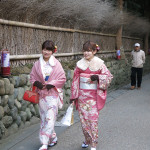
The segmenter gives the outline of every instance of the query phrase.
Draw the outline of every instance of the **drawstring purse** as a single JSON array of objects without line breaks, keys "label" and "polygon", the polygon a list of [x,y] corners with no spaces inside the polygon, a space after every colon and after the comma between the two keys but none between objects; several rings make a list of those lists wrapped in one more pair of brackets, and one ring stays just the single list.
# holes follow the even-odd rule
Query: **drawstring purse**
[{"label": "drawstring purse", "polygon": [[39,104],[39,95],[36,91],[36,87],[34,86],[33,85],[32,90],[26,90],[24,94],[23,98],[25,101],[29,101],[29,102],[37,104],[38,102]]}]

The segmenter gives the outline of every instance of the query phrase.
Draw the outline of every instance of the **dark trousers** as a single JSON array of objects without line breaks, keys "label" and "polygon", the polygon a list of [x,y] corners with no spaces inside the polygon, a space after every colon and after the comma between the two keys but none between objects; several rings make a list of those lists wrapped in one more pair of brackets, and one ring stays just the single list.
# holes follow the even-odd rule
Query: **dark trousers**
[{"label": "dark trousers", "polygon": [[142,77],[143,72],[143,68],[138,68],[132,67],[131,70],[131,86],[136,86],[136,78],[137,80],[137,87],[141,87]]}]

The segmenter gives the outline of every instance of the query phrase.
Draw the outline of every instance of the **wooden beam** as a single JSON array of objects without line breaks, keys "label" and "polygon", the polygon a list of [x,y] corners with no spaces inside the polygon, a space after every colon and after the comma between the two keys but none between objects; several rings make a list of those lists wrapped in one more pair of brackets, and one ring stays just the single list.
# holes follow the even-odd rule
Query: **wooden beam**
[{"label": "wooden beam", "polygon": [[[43,54],[33,54],[31,55],[10,55],[10,60],[20,60],[33,59],[37,59]],[[79,53],[66,53],[54,54],[55,57],[67,57],[79,55],[83,55],[83,53],[81,52],[77,52]],[[105,54],[112,53],[116,53],[116,50],[111,50],[113,51],[103,51],[97,53],[99,54]],[[132,50],[127,50],[124,52],[129,52]]]}]

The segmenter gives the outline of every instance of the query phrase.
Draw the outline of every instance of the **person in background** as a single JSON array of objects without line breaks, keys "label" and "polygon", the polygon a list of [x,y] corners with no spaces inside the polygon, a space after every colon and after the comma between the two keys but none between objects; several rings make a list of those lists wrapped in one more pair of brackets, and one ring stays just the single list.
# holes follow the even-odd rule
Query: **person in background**
[{"label": "person in background", "polygon": [[[131,53],[132,61],[131,76],[131,90],[135,89],[137,85],[137,89],[140,89],[141,87],[142,79],[143,69],[143,65],[145,62],[145,53],[144,51],[140,49],[140,45],[139,43],[135,43],[134,48],[134,49]],[[137,79],[137,83],[136,81]]]},{"label": "person in background", "polygon": [[90,143],[91,149],[92,150],[96,150],[96,147],[98,143],[98,124],[99,112],[104,106],[106,99],[107,93],[107,89],[110,84],[113,77],[109,70],[107,68],[104,63],[104,61],[97,57],[95,55],[99,49],[99,47],[96,43],[89,41],[87,41],[83,46],[83,52],[84,58],[83,58],[77,62],[77,65],[74,71],[74,74],[71,88],[71,92],[70,103],[74,102],[79,113],[82,128],[85,139],[85,140],[82,144],[82,148],[87,148]]},{"label": "person in background", "polygon": [[57,117],[58,111],[58,107],[62,105],[62,98],[60,101],[60,97],[59,95],[64,84],[66,80],[65,73],[60,63],[53,55],[54,51],[55,53],[57,48],[54,44],[54,42],[47,40],[42,45],[42,56],[35,63],[30,74],[30,81],[33,85],[37,87],[37,91],[39,94],[40,98],[39,103],[39,107],[41,122],[40,132],[39,134],[40,140],[42,145],[39,150],[47,150],[49,145],[51,147],[57,144],[57,138],[56,134],[54,130],[54,125]]}]

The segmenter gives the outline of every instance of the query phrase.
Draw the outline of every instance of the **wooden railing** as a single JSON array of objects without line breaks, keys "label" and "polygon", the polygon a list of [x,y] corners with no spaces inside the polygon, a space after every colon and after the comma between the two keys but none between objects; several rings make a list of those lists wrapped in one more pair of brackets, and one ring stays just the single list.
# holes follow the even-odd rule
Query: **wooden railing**
[{"label": "wooden railing", "polygon": [[[33,54],[31,55],[10,55],[10,60],[21,60],[32,59],[36,59],[40,57],[42,55],[40,54]],[[54,54],[55,57],[68,57],[72,56],[83,55],[83,53],[81,52],[77,52],[79,53],[66,53]],[[99,54],[103,54],[116,53],[116,50],[111,50],[113,51],[103,51],[96,53]],[[131,52],[131,50],[125,50],[125,52]]]}]

